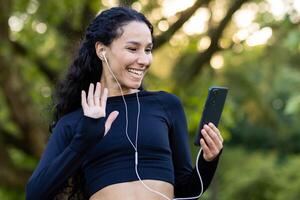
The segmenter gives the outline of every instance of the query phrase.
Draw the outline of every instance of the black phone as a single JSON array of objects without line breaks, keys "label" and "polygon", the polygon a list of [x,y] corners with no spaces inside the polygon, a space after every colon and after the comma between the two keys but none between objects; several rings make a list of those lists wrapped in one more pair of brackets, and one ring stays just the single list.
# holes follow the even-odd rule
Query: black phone
[{"label": "black phone", "polygon": [[211,122],[217,127],[219,123],[225,102],[228,91],[228,88],[224,87],[214,86],[209,88],[208,96],[207,96],[204,109],[203,110],[201,120],[198,127],[194,143],[195,145],[200,146],[200,140],[203,136],[202,137],[201,130],[202,130],[204,125],[209,123],[210,122]]}]

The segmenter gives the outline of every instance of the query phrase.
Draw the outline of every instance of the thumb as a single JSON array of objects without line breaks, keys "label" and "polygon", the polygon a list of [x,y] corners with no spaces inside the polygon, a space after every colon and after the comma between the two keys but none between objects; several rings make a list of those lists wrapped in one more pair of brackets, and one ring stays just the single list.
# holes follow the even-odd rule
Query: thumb
[{"label": "thumb", "polygon": [[105,123],[105,132],[104,134],[105,136],[110,129],[112,124],[117,117],[119,113],[118,111],[114,111],[112,112],[111,112],[107,119]]}]

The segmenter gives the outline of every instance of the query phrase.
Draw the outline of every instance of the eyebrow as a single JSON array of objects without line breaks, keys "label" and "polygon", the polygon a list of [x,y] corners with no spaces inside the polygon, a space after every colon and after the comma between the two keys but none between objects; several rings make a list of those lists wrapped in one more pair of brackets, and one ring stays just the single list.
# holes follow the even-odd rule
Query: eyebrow
[{"label": "eyebrow", "polygon": [[[129,41],[125,43],[129,44],[140,45],[142,44],[136,41]],[[152,46],[153,46],[153,45],[152,41],[151,43],[148,43],[147,46],[150,46],[148,45]]]}]

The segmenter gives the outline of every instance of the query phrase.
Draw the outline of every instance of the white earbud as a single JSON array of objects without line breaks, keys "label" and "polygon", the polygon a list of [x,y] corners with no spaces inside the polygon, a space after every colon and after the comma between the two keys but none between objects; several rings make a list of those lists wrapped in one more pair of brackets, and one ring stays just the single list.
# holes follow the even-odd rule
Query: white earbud
[{"label": "white earbud", "polygon": [[98,51],[97,54],[99,58],[103,61],[103,60],[106,61],[106,55],[105,57],[106,52],[102,49]]},{"label": "white earbud", "polygon": [[106,59],[106,55],[105,57],[106,51],[102,51],[101,54],[103,57],[104,58]]}]

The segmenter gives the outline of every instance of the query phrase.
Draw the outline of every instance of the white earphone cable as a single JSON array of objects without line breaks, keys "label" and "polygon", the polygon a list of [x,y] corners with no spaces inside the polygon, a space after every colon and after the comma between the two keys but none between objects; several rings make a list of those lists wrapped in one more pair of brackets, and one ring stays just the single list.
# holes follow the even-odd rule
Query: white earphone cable
[{"label": "white earphone cable", "polygon": [[[103,53],[104,59],[105,61],[111,74],[115,80],[120,90],[124,104],[125,108],[126,120],[126,124],[125,128],[126,136],[128,140],[131,144],[135,151],[137,151],[137,149],[135,145],[133,143],[129,137],[128,132],[128,111],[127,104],[124,97],[123,91],[117,79],[112,71],[104,54]],[[136,139],[137,141],[137,138]]]},{"label": "white earphone cable", "polygon": [[201,187],[201,191],[199,195],[194,197],[177,198],[171,199],[165,195],[155,190],[154,190],[146,184],[144,182],[140,177],[139,173],[138,172],[138,132],[139,128],[140,108],[140,103],[139,99],[138,92],[136,94],[138,109],[136,124],[136,131],[135,144],[132,142],[128,134],[128,111],[127,104],[124,97],[123,91],[117,79],[112,71],[110,66],[104,54],[103,53],[104,59],[105,61],[111,74],[115,80],[121,92],[121,93],[125,108],[126,124],[126,128],[125,130],[127,139],[135,150],[135,171],[137,176],[139,180],[146,189],[151,192],[161,196],[162,197],[168,200],[180,200],[197,199],[201,197],[203,193],[203,183],[201,175],[199,171],[198,164],[199,158],[202,151],[202,148],[199,150],[196,161],[196,170],[199,177]]}]

